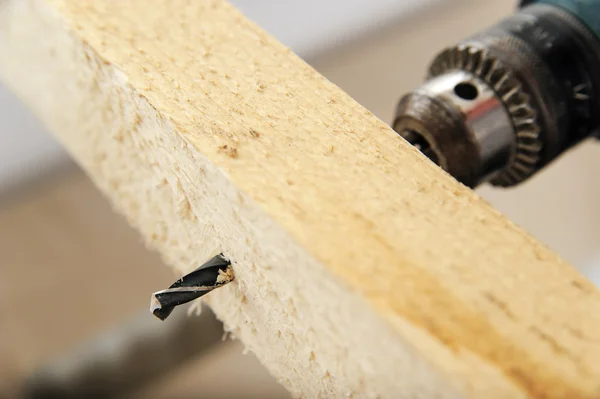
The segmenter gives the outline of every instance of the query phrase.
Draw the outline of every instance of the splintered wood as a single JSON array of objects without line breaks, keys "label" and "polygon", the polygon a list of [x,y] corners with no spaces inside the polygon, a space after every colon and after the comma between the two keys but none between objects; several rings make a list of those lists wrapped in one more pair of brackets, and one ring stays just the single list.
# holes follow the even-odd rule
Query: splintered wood
[{"label": "splintered wood", "polygon": [[299,397],[464,398],[600,398],[600,294],[571,267],[421,155],[383,123],[223,1],[177,0],[82,1],[78,0],[6,0],[0,3],[0,76],[50,128],[120,212],[179,274],[190,272],[221,250],[232,262],[237,280],[209,294],[206,299],[231,332],[245,343],[293,394]]}]

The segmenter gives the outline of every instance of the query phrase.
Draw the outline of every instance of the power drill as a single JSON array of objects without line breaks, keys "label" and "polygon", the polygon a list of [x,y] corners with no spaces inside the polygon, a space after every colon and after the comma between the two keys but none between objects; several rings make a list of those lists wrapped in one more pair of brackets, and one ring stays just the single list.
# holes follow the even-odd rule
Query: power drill
[{"label": "power drill", "polygon": [[463,184],[473,187],[485,182],[502,187],[514,186],[526,180],[583,139],[600,135],[600,0],[522,0],[516,12],[492,27],[440,52],[430,64],[426,81],[420,88],[402,97],[398,104],[393,127],[396,132]]}]

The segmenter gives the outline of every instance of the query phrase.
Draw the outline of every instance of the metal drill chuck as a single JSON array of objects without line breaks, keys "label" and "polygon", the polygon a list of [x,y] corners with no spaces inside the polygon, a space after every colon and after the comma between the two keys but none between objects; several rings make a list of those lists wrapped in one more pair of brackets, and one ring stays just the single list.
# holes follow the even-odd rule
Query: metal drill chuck
[{"label": "metal drill chuck", "polygon": [[458,180],[472,188],[486,181],[497,186],[512,186],[527,179],[575,144],[596,132],[600,123],[600,42],[594,29],[573,14],[573,8],[565,7],[563,3],[578,3],[577,0],[549,0],[545,2],[524,1],[519,11],[491,28],[439,53],[430,65],[426,82],[418,89],[404,96],[399,102],[393,126],[398,133]]}]

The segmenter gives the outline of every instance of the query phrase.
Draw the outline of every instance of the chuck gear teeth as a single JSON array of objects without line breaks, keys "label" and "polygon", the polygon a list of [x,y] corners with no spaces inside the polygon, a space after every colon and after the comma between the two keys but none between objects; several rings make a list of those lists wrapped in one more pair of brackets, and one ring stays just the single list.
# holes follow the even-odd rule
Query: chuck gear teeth
[{"label": "chuck gear teeth", "polygon": [[540,137],[541,129],[538,122],[536,111],[531,102],[530,96],[524,90],[514,73],[488,51],[469,45],[462,44],[445,50],[436,57],[430,66],[428,78],[436,77],[453,70],[461,70],[469,72],[477,76],[488,84],[504,104],[511,118],[514,127],[516,139],[516,151],[512,154],[508,165],[496,176],[491,180],[492,184],[499,186],[511,186],[524,180],[534,173],[542,155],[543,143]]}]

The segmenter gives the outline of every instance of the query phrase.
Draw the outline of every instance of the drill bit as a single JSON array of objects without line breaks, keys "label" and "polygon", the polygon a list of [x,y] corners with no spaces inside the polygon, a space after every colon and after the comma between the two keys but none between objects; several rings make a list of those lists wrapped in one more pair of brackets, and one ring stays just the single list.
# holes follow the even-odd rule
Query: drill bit
[{"label": "drill bit", "polygon": [[171,314],[175,307],[187,303],[200,297],[211,291],[224,285],[234,280],[234,275],[230,261],[224,258],[221,253],[212,258],[197,269],[181,278],[174,283],[167,289],[156,292],[152,295],[151,300],[150,311],[159,319],[164,320]]}]

